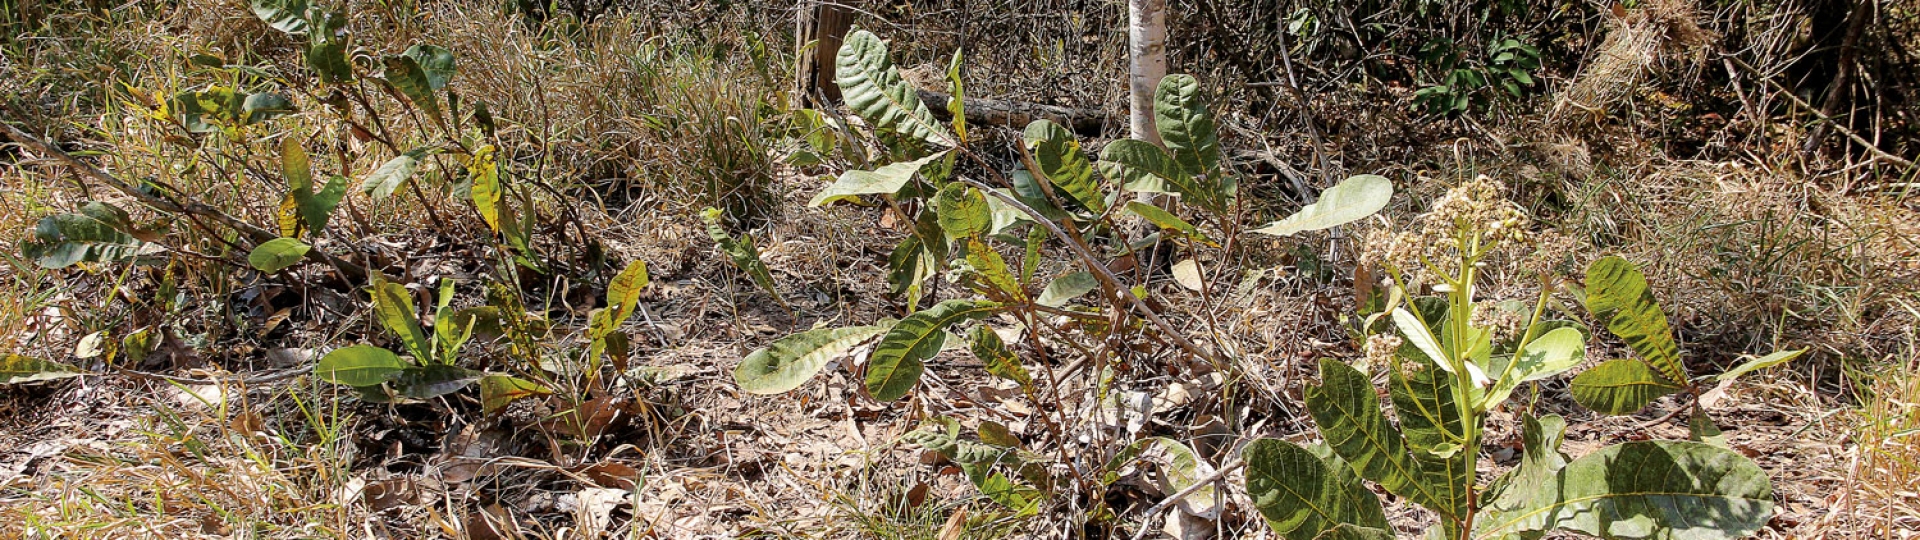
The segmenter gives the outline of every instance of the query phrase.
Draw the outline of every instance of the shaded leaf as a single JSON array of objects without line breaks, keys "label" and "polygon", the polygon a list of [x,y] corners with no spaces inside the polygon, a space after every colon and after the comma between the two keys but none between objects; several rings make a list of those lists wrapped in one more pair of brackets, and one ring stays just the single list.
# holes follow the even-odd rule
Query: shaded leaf
[{"label": "shaded leaf", "polygon": [[1773,515],[1772,486],[1765,472],[1751,461],[1733,451],[1703,443],[1671,441],[1637,441],[1603,448],[1566,464],[1551,482],[1513,485],[1513,489],[1542,490],[1550,492],[1532,498],[1537,501],[1553,500],[1553,504],[1533,505],[1520,512],[1490,514],[1475,531],[1475,538],[1489,538],[1520,532],[1565,529],[1606,538],[1651,538],[1685,540],[1728,540],[1746,537],[1764,526]]},{"label": "shaded leaf", "polygon": [[1272,529],[1288,540],[1314,540],[1323,533],[1342,524],[1384,529],[1388,526],[1379,500],[1349,475],[1342,475],[1313,453],[1289,442],[1263,438],[1248,444],[1243,452],[1243,459],[1246,464],[1246,490],[1253,503]]},{"label": "shaded leaf", "polygon": [[1682,388],[1666,380],[1645,363],[1630,359],[1616,359],[1601,363],[1581,373],[1572,380],[1570,390],[1576,402],[1589,409],[1603,414],[1622,415],[1635,413],[1654,400],[1679,390]]},{"label": "shaded leaf", "polygon": [[307,66],[319,74],[322,82],[332,84],[348,83],[353,80],[353,71],[345,53],[349,39],[346,31],[347,19],[340,11],[314,8],[308,20],[310,25],[309,42],[304,57]]},{"label": "shaded leaf", "polygon": [[123,210],[103,202],[91,202],[82,206],[79,213],[56,214],[42,218],[34,228],[33,237],[22,245],[22,255],[35,259],[41,267],[51,269],[63,268],[82,262],[110,262],[132,259],[148,244],[133,237],[128,231],[132,229],[131,219]]},{"label": "shaded leaf", "polygon": [[984,318],[1001,308],[999,303],[961,299],[946,301],[904,318],[884,335],[869,357],[865,380],[866,389],[878,401],[894,401],[906,395],[918,382],[925,361],[943,348],[947,327],[962,321]]},{"label": "shaded leaf", "polygon": [[308,22],[306,18],[307,4],[306,0],[251,0],[250,4],[251,10],[255,16],[276,30],[293,35],[305,34],[308,30]]},{"label": "shaded leaf", "polygon": [[1105,197],[1095,179],[1091,165],[1073,133],[1065,127],[1047,120],[1037,120],[1027,126],[1023,135],[1025,148],[1031,157],[1036,170],[1030,171],[1035,178],[1043,179],[1095,214],[1105,212]]},{"label": "shaded leaf", "polygon": [[551,389],[537,383],[511,376],[494,374],[482,377],[479,382],[481,398],[484,412],[496,415],[514,401],[535,396],[552,394]]},{"label": "shaded leaf", "polygon": [[1029,373],[1024,367],[1019,357],[1008,348],[998,334],[988,327],[983,325],[975,327],[970,335],[970,351],[984,364],[986,371],[995,376],[1018,383],[1024,388],[1031,388],[1033,382]]},{"label": "shaded leaf", "polygon": [[480,377],[482,373],[447,364],[428,364],[408,367],[393,376],[391,383],[396,392],[405,397],[415,399],[427,399],[460,390]]},{"label": "shaded leaf", "polygon": [[1075,271],[1058,277],[1048,284],[1036,302],[1042,305],[1056,308],[1099,287],[1099,280],[1090,273],[1082,271]]},{"label": "shaded leaf", "polygon": [[388,56],[383,59],[385,79],[415,106],[426,112],[430,118],[438,119],[442,118],[440,103],[425,68],[415,58],[408,56]]},{"label": "shaded leaf", "polygon": [[413,59],[421,71],[427,83],[429,89],[437,91],[445,88],[456,73],[455,59],[453,53],[449,50],[440,46],[425,44],[416,44],[404,51],[403,56]]}]

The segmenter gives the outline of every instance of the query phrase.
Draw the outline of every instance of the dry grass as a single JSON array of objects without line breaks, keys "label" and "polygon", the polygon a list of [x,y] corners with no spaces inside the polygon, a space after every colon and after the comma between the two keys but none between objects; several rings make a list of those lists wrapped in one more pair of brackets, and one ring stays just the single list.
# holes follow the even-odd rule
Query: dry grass
[{"label": "dry grass", "polygon": [[[896,441],[924,415],[966,414],[981,403],[929,398],[912,410],[876,406],[860,397],[858,382],[837,371],[779,401],[740,395],[726,375],[740,356],[792,329],[899,316],[878,276],[900,227],[884,227],[870,208],[801,209],[823,180],[778,163],[790,130],[781,93],[791,51],[782,39],[758,35],[782,14],[759,7],[679,13],[651,4],[586,25],[527,26],[487,2],[355,2],[353,26],[368,48],[389,54],[417,41],[441,43],[459,55],[461,96],[492,105],[515,176],[554,187],[537,202],[547,217],[572,213],[612,258],[648,260],[656,276],[644,302],[655,311],[632,327],[640,364],[678,374],[619,389],[637,405],[626,429],[587,444],[557,436],[536,421],[549,411],[519,411],[534,420],[484,418],[462,398],[405,408],[360,404],[313,380],[207,393],[228,398],[209,405],[162,381],[114,374],[0,392],[0,537],[476,537],[576,538],[590,519],[628,536],[756,535],[779,538],[942,538],[1062,534],[1059,516],[1009,517]],[[1645,264],[1703,373],[1745,352],[1809,346],[1817,352],[1771,382],[1742,388],[1728,420],[1759,418],[1740,444],[1768,451],[1797,519],[1766,534],[1848,533],[1891,538],[1920,529],[1917,346],[1920,218],[1909,201],[1856,194],[1776,163],[1708,163],[1668,159],[1647,145],[1620,143],[1599,153],[1574,140],[1533,141],[1528,118],[1491,126],[1508,141],[1456,153],[1426,137],[1445,130],[1419,124],[1402,105],[1359,93],[1325,97],[1347,110],[1346,167],[1377,167],[1409,185],[1391,216],[1403,217],[1459,176],[1498,174],[1539,218],[1571,236],[1582,253],[1619,252]],[[272,175],[277,137],[310,136],[318,170],[368,172],[392,153],[344,134],[321,114],[300,115],[216,147],[184,147],[147,121],[121,83],[153,96],[220,83],[259,89],[298,88],[296,45],[230,1],[198,0],[166,5],[137,1],[106,16],[61,11],[46,39],[0,43],[0,99],[68,148],[97,151],[104,168],[186,193],[255,223],[270,223],[283,188]],[[279,369],[265,350],[320,349],[370,333],[356,294],[314,292],[316,306],[294,310],[279,333],[226,310],[231,299],[271,288],[205,261],[178,268],[176,286],[193,301],[170,311],[151,294],[170,278],[165,271],[45,272],[10,257],[0,273],[0,327],[14,329],[0,348],[70,361],[75,341],[91,332],[170,327],[207,342],[183,364],[150,368],[190,377]],[[1244,419],[1266,434],[1298,436],[1307,429],[1297,398],[1313,358],[1353,356],[1341,316],[1351,310],[1350,244],[1260,241],[1229,263],[1264,273],[1222,300],[1212,328],[1188,314],[1181,321],[1237,349]],[[1118,102],[1117,47],[1094,23],[1115,16],[1106,4],[1087,19],[1047,18],[1049,4],[969,32],[1012,31],[998,49],[968,52],[977,95],[1084,106]],[[484,274],[485,267],[461,240],[483,233],[437,176],[421,200],[408,193],[378,204],[355,195],[321,249],[375,251],[412,276]],[[0,244],[15,245],[38,217],[116,195],[76,184],[63,168],[0,149]],[[775,308],[711,251],[691,212],[706,206],[728,207],[738,226],[752,229],[797,317]],[[1624,23],[1619,71],[1634,81],[1668,43],[1691,43],[1690,11],[1674,9]],[[929,387],[970,400],[982,382],[942,364]],[[943,60],[951,44],[935,39],[901,44],[903,65]],[[1158,274],[1148,286],[1178,313],[1201,302]],[[264,76],[193,66],[197,53],[263,68]],[[620,484],[582,472],[608,462],[636,471],[643,482]],[[1633,422],[1584,419],[1597,440],[1629,437]],[[181,226],[182,245],[218,255],[226,242]],[[1816,494],[1842,475],[1852,490],[1824,515]],[[1838,451],[1785,444],[1810,433],[1848,439]],[[1148,373],[1125,390],[1161,393],[1175,377]],[[1017,30],[1039,23],[1077,39],[1049,43]],[[1196,413],[1166,427],[1184,438],[1204,435]],[[579,255],[588,249],[564,234],[542,248]],[[1066,414],[1085,420],[1105,414],[1088,398]],[[948,36],[927,28],[880,27],[890,35]],[[1281,143],[1298,137],[1249,131],[1234,137]],[[1609,78],[1592,99],[1608,101],[1626,84]],[[1256,177],[1248,193],[1274,193],[1278,178]],[[1225,123],[1258,124],[1253,111],[1227,111]],[[1489,290],[1526,297],[1528,284],[1500,283]],[[303,110],[322,110],[315,96],[294,92]],[[425,207],[456,218],[440,229]],[[447,480],[459,466],[477,471],[467,480]],[[397,138],[429,138],[399,123]],[[1277,196],[1254,207],[1292,208]],[[1513,150],[1544,147],[1545,160]],[[946,7],[913,16],[954,16]],[[1855,375],[1901,365],[1877,378]],[[1860,393],[1858,406],[1833,397]]]}]

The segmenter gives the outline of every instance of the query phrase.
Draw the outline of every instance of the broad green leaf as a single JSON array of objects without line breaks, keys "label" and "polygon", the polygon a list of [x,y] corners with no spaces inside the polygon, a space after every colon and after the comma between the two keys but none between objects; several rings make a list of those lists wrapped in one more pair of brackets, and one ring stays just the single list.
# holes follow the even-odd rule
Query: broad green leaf
[{"label": "broad green leaf", "polygon": [[1356,175],[1322,192],[1318,201],[1303,208],[1298,213],[1250,232],[1279,236],[1290,236],[1301,232],[1326,229],[1359,220],[1372,215],[1384,208],[1394,194],[1391,180],[1375,175]]},{"label": "broad green leaf", "polygon": [[489,414],[497,414],[514,401],[540,395],[548,395],[554,393],[550,388],[531,381],[505,375],[492,374],[480,377],[479,384],[483,411]]},{"label": "broad green leaf", "polygon": [[947,327],[962,321],[984,318],[1001,308],[999,303],[960,299],[946,301],[904,318],[883,336],[869,357],[865,380],[866,389],[878,401],[895,401],[906,395],[918,382],[925,361],[943,348]]},{"label": "broad green leaf", "polygon": [[379,167],[362,182],[360,190],[376,201],[387,198],[413,175],[420,160],[428,154],[428,148],[416,148],[396,156]]},{"label": "broad green leaf", "polygon": [[132,230],[131,218],[119,208],[100,202],[91,202],[81,207],[78,213],[57,214],[42,218],[35,227],[32,238],[22,244],[22,255],[35,259],[41,267],[51,269],[64,268],[82,262],[108,262],[132,259],[148,244],[133,237],[128,231]]},{"label": "broad green leaf", "polygon": [[1365,527],[1351,524],[1341,523],[1327,530],[1317,537],[1316,540],[1395,540],[1394,536],[1389,530],[1375,527]]},{"label": "broad green leaf", "polygon": [[386,349],[369,345],[356,345],[333,350],[323,357],[315,366],[315,373],[321,380],[336,384],[357,387],[375,386],[386,382],[410,365],[392,352]]},{"label": "broad green leaf", "polygon": [[1674,386],[1686,385],[1690,379],[1679,359],[1678,350],[1666,317],[1649,288],[1644,275],[1634,264],[1617,256],[1609,256],[1593,262],[1587,270],[1586,303],[1588,310],[1600,319],[1607,320],[1607,328],[1624,341],[1645,361]]},{"label": "broad green leaf", "polygon": [[430,364],[417,366],[409,366],[393,376],[391,383],[396,392],[405,397],[415,399],[426,399],[457,391],[479,378],[482,373],[447,364]]},{"label": "broad green leaf", "polygon": [[1343,475],[1313,453],[1289,442],[1263,438],[1248,444],[1242,454],[1246,466],[1246,490],[1253,503],[1272,529],[1288,540],[1314,540],[1327,531],[1343,524],[1382,529],[1388,526],[1379,500],[1349,475]]},{"label": "broad green leaf", "polygon": [[242,123],[251,125],[294,112],[296,108],[288,98],[276,93],[256,93],[246,97],[243,103],[241,117]]},{"label": "broad green leaf", "polygon": [[9,353],[0,356],[0,384],[9,384],[84,376],[85,372],[74,367],[59,363],[42,360],[22,355]]},{"label": "broad green leaf", "polygon": [[1616,359],[1604,362],[1582,372],[1572,380],[1570,390],[1576,402],[1593,411],[1610,415],[1623,415],[1635,413],[1654,400],[1679,390],[1681,387],[1666,380],[1644,362],[1630,359]]},{"label": "broad green leaf", "polygon": [[743,235],[737,239],[730,236],[721,226],[721,211],[715,208],[708,208],[702,211],[702,218],[705,223],[710,237],[723,252],[727,253],[735,266],[747,274],[753,282],[783,307],[787,307],[777,288],[769,270],[761,259],[751,235]]},{"label": "broad green leaf", "polygon": [[1139,201],[1129,201],[1125,208],[1130,212],[1143,218],[1161,228],[1170,231],[1176,232],[1189,238],[1214,246],[1214,242],[1190,223],[1157,206]]},{"label": "broad green leaf", "polygon": [[440,46],[425,44],[416,44],[404,51],[403,56],[413,59],[423,74],[430,90],[438,91],[446,87],[456,73],[455,59],[453,53],[449,50]]},{"label": "broad green leaf", "polygon": [[308,48],[303,56],[307,66],[319,74],[323,83],[336,84],[351,82],[354,78],[352,68],[346,53],[349,38],[346,31],[347,19],[340,11],[316,8],[311,11],[308,21],[310,27]]},{"label": "broad green leaf", "polygon": [[426,71],[414,58],[407,56],[388,56],[383,59],[385,80],[408,99],[412,104],[425,112],[429,118],[438,119],[442,118],[440,103]]},{"label": "broad green leaf", "polygon": [[308,32],[307,5],[306,0],[250,0],[251,10],[255,16],[276,30],[292,35],[299,35]]},{"label": "broad green leaf", "polygon": [[1804,354],[1807,349],[1777,351],[1769,355],[1751,360],[1741,364],[1716,377],[1717,381],[1723,382],[1733,380],[1749,372],[1774,366],[1790,361]]},{"label": "broad green leaf", "polygon": [[1058,277],[1048,284],[1036,302],[1045,306],[1058,308],[1070,301],[1099,287],[1099,280],[1090,273],[1082,271],[1076,271]]},{"label": "broad green leaf", "polygon": [[1063,191],[1074,200],[1096,215],[1106,211],[1105,196],[1093,175],[1092,166],[1072,132],[1063,126],[1047,120],[1037,120],[1028,125],[1023,136],[1025,148],[1037,169],[1030,172],[1037,178],[1042,178],[1051,185]]},{"label": "broad green leaf", "polygon": [[1387,421],[1368,376],[1337,360],[1323,359],[1320,364],[1322,384],[1308,386],[1305,393],[1306,404],[1328,445],[1352,466],[1360,476],[1380,484],[1388,491],[1444,514],[1453,513],[1452,497],[1442,492],[1450,486],[1428,484],[1407,450],[1400,431]]},{"label": "broad green leaf", "polygon": [[879,194],[891,195],[898,192],[909,183],[918,172],[928,164],[945,156],[946,152],[942,151],[916,160],[891,163],[871,171],[852,170],[842,173],[835,182],[810,200],[808,206],[817,207],[862,195]]},{"label": "broad green leaf", "polygon": [[959,182],[954,182],[941,189],[935,199],[936,215],[939,225],[948,240],[968,238],[984,233],[991,225],[991,212],[987,205],[984,195],[977,189]]},{"label": "broad green leaf", "polygon": [[1024,367],[1019,357],[1008,348],[998,334],[988,327],[983,325],[975,327],[970,336],[970,350],[984,364],[986,371],[995,376],[1018,383],[1024,388],[1032,388],[1032,379],[1029,373]]},{"label": "broad green leaf", "polygon": [[282,140],[281,166],[283,175],[288,180],[289,194],[301,222],[305,223],[310,235],[318,235],[324,228],[345,192],[346,179],[334,175],[318,194],[313,192],[311,167],[308,155],[299,137],[288,136]]},{"label": "broad green leaf", "polygon": [[1154,97],[1155,127],[1175,161],[1187,175],[1198,178],[1208,175],[1218,167],[1219,148],[1215,125],[1197,79],[1189,75],[1175,74],[1161,78]]},{"label": "broad green leaf", "polygon": [[797,388],[813,377],[831,360],[857,345],[887,330],[887,325],[874,325],[810,330],[786,336],[748,355],[734,370],[734,378],[740,389],[748,393],[766,395],[783,393]]},{"label": "broad green leaf", "polygon": [[1487,405],[1491,406],[1505,401],[1520,384],[1548,378],[1571,369],[1584,361],[1585,336],[1577,329],[1570,327],[1560,327],[1539,336],[1527,344],[1526,349],[1514,355],[1509,373],[1495,384],[1487,395]]},{"label": "broad green leaf", "polygon": [[1726,437],[1697,401],[1692,406],[1689,416],[1689,440],[1711,444],[1723,448],[1728,447]]},{"label": "broad green leaf", "polygon": [[889,57],[887,45],[878,37],[866,30],[855,30],[845,38],[837,56],[836,81],[848,106],[863,119],[876,128],[893,132],[936,145],[951,145],[954,138],[944,129],[917,95],[917,90],[903,79]]},{"label": "broad green leaf", "polygon": [[1186,173],[1166,150],[1150,142],[1130,139],[1112,141],[1102,148],[1100,159],[1095,166],[1108,181],[1132,192],[1181,194],[1191,202],[1212,208],[1208,199],[1212,190],[1205,189],[1191,176]]},{"label": "broad green leaf", "polygon": [[1672,441],[1638,441],[1607,447],[1567,463],[1551,482],[1512,485],[1513,490],[1546,490],[1551,494],[1537,494],[1528,499],[1538,502],[1552,500],[1552,504],[1532,504],[1518,511],[1488,514],[1475,530],[1475,538],[1493,538],[1516,533],[1564,529],[1610,539],[1729,540],[1743,538],[1762,528],[1773,514],[1772,485],[1765,471],[1737,452],[1703,443]]},{"label": "broad green leaf", "polygon": [[299,262],[311,250],[310,246],[296,239],[283,237],[274,239],[258,245],[249,253],[248,260],[250,266],[264,273],[276,273]]},{"label": "broad green leaf", "polygon": [[1454,377],[1433,367],[1432,363],[1415,356],[1420,353],[1408,350],[1413,346],[1403,343],[1398,365],[1392,367],[1388,381],[1391,398],[1406,442],[1415,454],[1447,459],[1464,451],[1465,430],[1452,388]]},{"label": "broad green leaf", "polygon": [[405,286],[376,278],[369,289],[376,318],[381,325],[398,336],[409,351],[419,362],[429,362],[434,358],[428,339],[417,318],[416,311],[411,294]]}]

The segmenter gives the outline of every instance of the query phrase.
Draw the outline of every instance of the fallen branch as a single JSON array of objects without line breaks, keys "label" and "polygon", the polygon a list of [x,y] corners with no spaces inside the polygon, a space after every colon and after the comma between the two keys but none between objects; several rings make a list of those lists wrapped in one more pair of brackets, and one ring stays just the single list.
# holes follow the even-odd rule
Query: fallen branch
[{"label": "fallen branch", "polygon": [[[1078,134],[1090,136],[1099,135],[1107,125],[1120,123],[1119,119],[1103,111],[1000,100],[968,98],[963,100],[967,121],[974,123],[995,125],[1019,129],[1036,120],[1045,119],[1067,127]],[[951,94],[921,90],[918,94],[919,99],[927,105],[936,118],[945,121],[952,117],[945,106],[951,101]]]},{"label": "fallen branch", "polygon": [[[112,188],[156,210],[172,214],[204,217],[240,232],[256,245],[278,238],[277,234],[234,217],[206,204],[191,200],[179,203],[143,191],[67,153],[8,123],[0,122],[5,134],[15,143],[68,165],[83,178]],[[368,269],[312,248],[306,254],[306,258],[314,262],[331,265],[351,281],[359,281],[368,278]]]}]

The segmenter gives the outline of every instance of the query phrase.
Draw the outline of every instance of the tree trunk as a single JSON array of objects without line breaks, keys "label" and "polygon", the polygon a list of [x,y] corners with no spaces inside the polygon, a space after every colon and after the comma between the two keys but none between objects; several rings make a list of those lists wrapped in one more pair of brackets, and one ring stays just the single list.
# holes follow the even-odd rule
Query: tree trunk
[{"label": "tree trunk", "polygon": [[1129,137],[1159,144],[1161,140],[1153,121],[1153,97],[1158,84],[1167,72],[1165,47],[1166,35],[1166,0],[1128,0],[1129,13],[1128,30],[1129,35],[1130,85]]},{"label": "tree trunk", "polygon": [[854,12],[839,3],[820,3],[810,0],[802,0],[796,10],[795,49],[799,50],[811,42],[817,42],[814,48],[798,61],[792,105],[797,108],[804,107],[818,99],[824,99],[826,103],[838,102],[842,96],[835,82],[837,54],[845,36],[851,30]]}]

